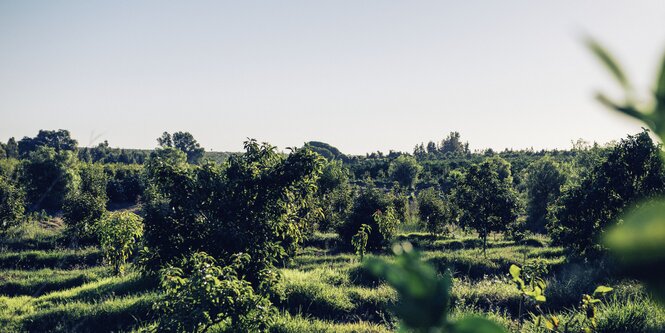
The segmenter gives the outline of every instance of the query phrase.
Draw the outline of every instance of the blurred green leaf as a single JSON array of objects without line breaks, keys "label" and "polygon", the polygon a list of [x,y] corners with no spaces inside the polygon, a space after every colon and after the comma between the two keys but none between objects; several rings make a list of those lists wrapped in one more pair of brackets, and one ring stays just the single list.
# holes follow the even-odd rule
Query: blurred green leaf
[{"label": "blurred green leaf", "polygon": [[665,54],[662,60],[659,76],[657,80],[655,94],[657,101],[657,109],[661,112],[665,112]]},{"label": "blurred green leaf", "polygon": [[647,202],[628,212],[623,219],[623,223],[619,224],[607,232],[604,238],[604,243],[617,258],[625,275],[643,280],[655,295],[659,296],[661,300],[665,300],[665,200],[660,199]]},{"label": "blurred green leaf", "polygon": [[593,293],[594,295],[603,294],[610,292],[614,289],[613,288],[605,286],[598,286]]},{"label": "blurred green leaf", "polygon": [[621,68],[611,55],[597,42],[591,38],[587,38],[586,43],[591,50],[601,61],[608,69],[615,78],[622,86],[625,89],[630,89],[630,85],[626,76],[623,72]]},{"label": "blurred green leaf", "polygon": [[499,333],[506,331],[501,327],[495,323],[487,319],[479,317],[470,317],[459,320],[453,326],[451,331],[455,333]]}]

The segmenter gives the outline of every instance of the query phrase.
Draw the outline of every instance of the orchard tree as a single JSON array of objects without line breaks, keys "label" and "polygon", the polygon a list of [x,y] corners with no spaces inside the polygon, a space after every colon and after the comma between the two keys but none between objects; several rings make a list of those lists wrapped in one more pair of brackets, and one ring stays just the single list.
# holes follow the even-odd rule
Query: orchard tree
[{"label": "orchard tree", "polygon": [[422,168],[415,158],[407,155],[401,155],[392,161],[389,167],[389,174],[391,179],[399,183],[403,188],[413,189],[418,179],[418,176],[422,170]]},{"label": "orchard tree", "polygon": [[459,132],[451,132],[441,143],[439,150],[439,152],[445,154],[462,155],[466,155],[470,153],[468,146],[469,146],[468,142],[462,142],[461,137]]},{"label": "orchard tree", "polygon": [[453,216],[450,208],[438,192],[434,188],[429,188],[418,193],[418,211],[421,222],[425,224],[427,231],[434,235],[440,234],[446,230],[446,225],[451,224]]},{"label": "orchard tree", "polygon": [[361,190],[359,196],[356,198],[354,206],[348,221],[338,226],[337,231],[345,246],[351,247],[353,237],[363,225],[369,225],[370,229],[367,245],[367,250],[372,251],[381,250],[391,242],[394,236],[394,231],[400,222],[397,216],[394,205],[394,198],[390,193],[386,193],[371,184]]},{"label": "orchard tree", "polygon": [[25,137],[18,142],[18,151],[21,158],[27,157],[32,152],[36,151],[41,147],[48,147],[53,148],[56,152],[67,151],[75,151],[77,147],[77,140],[72,139],[69,131],[60,129],[56,131],[50,130],[40,130],[35,138]]},{"label": "orchard tree", "polygon": [[178,149],[186,154],[188,163],[199,164],[204,156],[204,150],[189,132],[176,132],[171,135],[167,132],[164,132],[161,137],[156,140],[162,148],[171,147]]},{"label": "orchard tree", "polygon": [[7,158],[11,158],[18,159],[19,157],[19,150],[18,145],[14,137],[10,137],[12,138],[9,138],[7,143],[4,147],[5,153]]},{"label": "orchard tree", "polygon": [[97,236],[106,261],[114,267],[114,271],[118,276],[124,272],[124,266],[136,247],[143,234],[143,226],[141,217],[131,212],[125,211],[111,212],[97,222],[95,232]]},{"label": "orchard tree", "polygon": [[518,197],[512,186],[512,178],[509,163],[500,157],[492,157],[481,163],[471,166],[464,178],[455,191],[455,198],[457,205],[461,211],[460,224],[465,227],[471,227],[477,231],[483,242],[483,253],[487,249],[487,238],[490,232],[506,231],[509,225],[516,220],[518,211]]},{"label": "orchard tree", "polygon": [[0,175],[0,232],[7,230],[10,226],[18,225],[23,215],[25,207],[24,206],[24,194],[17,184],[16,184],[9,179],[2,175]]},{"label": "orchard tree", "polygon": [[61,209],[66,194],[71,190],[76,187],[77,178],[76,169],[76,157],[73,152],[66,150],[56,151],[56,149],[51,147],[41,146],[31,153],[22,161],[20,173],[21,184],[25,187],[27,202],[31,211],[42,209],[53,212]]},{"label": "orchard tree", "polygon": [[663,166],[659,159],[660,146],[655,145],[649,136],[648,130],[621,140],[611,151],[604,162],[597,165],[578,183],[565,188],[562,194],[550,211],[550,220],[547,226],[555,244],[564,245],[570,248],[579,255],[590,256],[598,254],[602,249],[597,243],[598,239],[626,208],[640,201],[665,193],[665,178]]},{"label": "orchard tree", "polygon": [[528,165],[526,172],[526,177],[525,181],[527,197],[527,213],[526,228],[535,232],[545,232],[547,209],[560,195],[560,191],[566,180],[566,174],[561,164],[559,163],[550,156],[546,156]]},{"label": "orchard tree", "polygon": [[349,215],[353,204],[353,190],[349,182],[349,170],[339,161],[332,161],[326,163],[323,168],[322,173],[318,181],[317,192],[318,203],[323,211],[323,217],[319,223],[319,230],[326,231],[334,228],[345,222]]},{"label": "orchard tree", "polygon": [[81,164],[78,169],[78,181],[76,185],[70,189],[63,202],[63,218],[67,226],[67,232],[72,239],[77,241],[86,243],[95,239],[95,231],[98,221],[102,218],[106,211],[106,205],[108,200],[106,190],[108,180],[102,166],[97,164]]},{"label": "orchard tree", "polygon": [[148,265],[154,268],[177,260],[193,251],[203,251],[216,258],[227,258],[235,254],[244,253],[251,257],[250,263],[243,267],[242,275],[262,292],[270,292],[279,278],[274,264],[294,252],[303,239],[303,232],[307,227],[302,213],[312,201],[307,200],[315,191],[323,160],[318,154],[306,149],[294,149],[287,155],[277,153],[276,147],[251,140],[245,143],[245,153],[231,156],[224,164],[205,163],[200,166],[186,163],[185,154],[174,148],[158,149],[146,164],[149,187],[146,192],[145,215],[145,241],[151,255]]}]

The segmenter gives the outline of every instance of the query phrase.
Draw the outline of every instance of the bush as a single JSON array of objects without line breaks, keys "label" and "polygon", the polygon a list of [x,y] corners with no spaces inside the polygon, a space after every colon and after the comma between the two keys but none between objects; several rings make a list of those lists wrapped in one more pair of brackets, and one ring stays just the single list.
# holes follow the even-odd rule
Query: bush
[{"label": "bush", "polygon": [[58,151],[49,147],[41,147],[29,154],[28,158],[23,160],[20,171],[21,183],[25,188],[26,192],[26,198],[32,211],[42,209],[52,212],[61,210],[66,194],[74,188],[75,188],[77,177],[75,170],[76,156],[70,151]]},{"label": "bush", "polygon": [[75,192],[66,197],[63,207],[63,218],[67,226],[67,234],[74,240],[84,243],[88,243],[94,239],[94,228],[96,224],[102,217],[106,211],[106,202],[105,197],[99,197],[87,192],[83,193]]},{"label": "bush", "polygon": [[449,223],[452,218],[452,214],[449,208],[438,193],[434,189],[430,188],[420,192],[418,196],[418,203],[419,215],[421,222],[423,222],[428,232],[434,235],[440,234],[446,230],[446,224]]},{"label": "bush", "polygon": [[24,210],[24,195],[20,188],[4,177],[0,174],[0,232],[7,230],[9,227],[17,225],[23,216]]},{"label": "bush", "polygon": [[108,179],[106,192],[110,202],[115,203],[136,203],[139,197],[143,195],[145,189],[145,185],[143,179],[143,165],[107,164],[104,166]]},{"label": "bush", "polygon": [[250,257],[245,254],[239,254],[232,256],[230,262],[223,266],[218,266],[216,261],[206,253],[198,252],[181,262],[179,266],[168,266],[161,271],[161,284],[164,294],[162,301],[157,307],[163,314],[159,322],[158,330],[162,332],[204,332],[211,326],[228,320],[230,331],[237,332],[266,332],[274,311],[268,299],[256,294],[250,283],[238,275],[238,271],[248,264]]},{"label": "bush", "polygon": [[[356,201],[350,217],[347,223],[343,224],[338,227],[338,232],[345,247],[350,249],[353,236],[355,235],[363,224],[371,227],[367,244],[367,250],[374,251],[383,249],[393,238],[396,227],[399,222],[396,218],[393,203],[393,199],[391,195],[385,193],[373,186],[369,186],[362,190]],[[379,222],[383,223],[380,227]]]},{"label": "bush", "polygon": [[121,274],[124,270],[124,265],[132,253],[136,245],[143,235],[143,228],[142,219],[136,214],[129,212],[111,212],[96,225],[96,232],[106,261],[113,265],[116,274]]}]

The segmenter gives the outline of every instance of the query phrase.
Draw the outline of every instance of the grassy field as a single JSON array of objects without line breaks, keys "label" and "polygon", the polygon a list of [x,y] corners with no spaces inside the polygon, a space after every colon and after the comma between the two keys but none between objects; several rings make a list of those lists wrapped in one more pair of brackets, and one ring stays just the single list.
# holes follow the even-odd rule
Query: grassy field
[{"label": "grassy field", "polygon": [[[32,224],[9,232],[0,245],[0,325],[2,332],[67,332],[71,331],[90,332],[147,331],[154,327],[155,312],[152,306],[160,300],[156,279],[140,275],[132,266],[123,277],[112,276],[110,268],[102,266],[99,250],[93,247],[72,249],[63,245],[60,229]],[[543,260],[549,267],[546,311],[559,314],[564,319],[580,315],[576,308],[583,293],[589,293],[599,284],[611,285],[616,289],[599,308],[598,332],[665,332],[665,312],[650,299],[639,284],[629,281],[612,279],[601,263],[576,263],[566,259],[563,248],[549,247],[546,238],[531,238],[519,246],[500,237],[492,238],[486,256],[482,253],[478,239],[472,235],[443,238],[421,233],[403,233],[397,239],[401,241],[407,240],[423,251],[423,258],[440,271],[450,269],[455,276],[452,301],[454,318],[482,313],[513,332],[544,332],[528,320],[519,321],[521,296],[506,274],[511,264],[522,264],[535,260]],[[271,331],[278,332],[390,332],[396,330],[397,322],[389,308],[398,300],[395,291],[368,274],[354,255],[336,252],[337,237],[333,234],[315,234],[293,260],[282,267],[284,298],[272,300],[280,310]],[[224,331],[223,323],[211,331]]]}]

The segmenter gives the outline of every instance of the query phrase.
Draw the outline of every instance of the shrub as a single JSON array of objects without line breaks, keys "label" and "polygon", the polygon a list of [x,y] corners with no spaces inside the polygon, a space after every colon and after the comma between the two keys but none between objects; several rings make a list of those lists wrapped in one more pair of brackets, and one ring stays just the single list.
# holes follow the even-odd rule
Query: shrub
[{"label": "shrub", "polygon": [[5,231],[10,227],[18,224],[24,213],[24,195],[20,188],[15,184],[14,184],[8,179],[0,175],[0,231]]},{"label": "shrub", "polygon": [[[338,232],[344,244],[348,249],[351,245],[351,240],[363,224],[370,226],[372,231],[369,235],[367,246],[368,251],[374,251],[382,249],[392,240],[396,227],[399,222],[396,218],[391,195],[385,193],[371,185],[361,191],[355,203],[350,217],[347,223],[343,224],[338,227]],[[383,224],[381,227],[379,221]]]},{"label": "shrub", "polygon": [[418,196],[418,210],[420,219],[425,225],[427,231],[434,235],[440,234],[446,230],[446,224],[449,223],[452,218],[452,214],[449,208],[438,193],[434,189],[430,188],[420,192]]},{"label": "shrub", "polygon": [[70,191],[75,188],[77,176],[75,172],[75,168],[76,156],[70,151],[63,150],[59,151],[49,147],[40,147],[36,151],[30,152],[28,157],[22,161],[21,170],[21,184],[25,187],[26,193],[26,199],[30,206],[30,210],[35,210],[44,209],[51,212],[61,210],[65,196]]},{"label": "shrub", "polygon": [[124,211],[126,212],[111,212],[96,225],[96,232],[106,261],[113,265],[116,274],[121,274],[124,270],[124,264],[131,255],[136,245],[143,235],[143,226],[142,219],[137,215],[133,213]]},{"label": "shrub", "polygon": [[63,206],[63,218],[67,226],[67,233],[70,238],[79,242],[87,243],[94,239],[94,228],[96,224],[102,217],[106,211],[106,202],[105,197],[99,197],[87,192],[85,193],[74,192],[66,197]]},{"label": "shrub", "polygon": [[245,254],[237,254],[231,257],[230,262],[223,266],[218,266],[216,261],[210,256],[202,252],[197,252],[181,262],[179,266],[168,266],[161,270],[161,284],[164,295],[162,300],[157,307],[163,314],[159,322],[158,330],[164,332],[204,332],[211,326],[228,320],[230,331],[237,332],[266,332],[274,311],[269,300],[255,293],[250,283],[237,274],[249,263],[250,257]]}]

